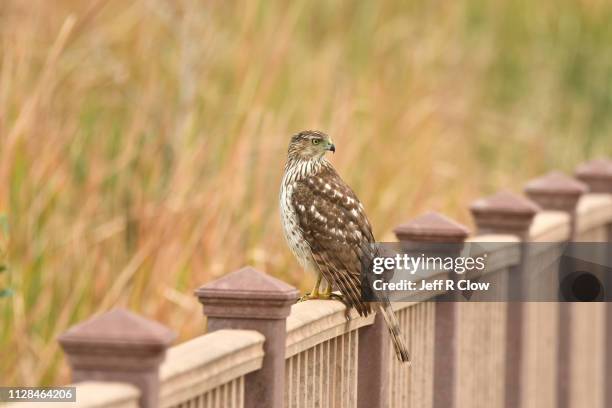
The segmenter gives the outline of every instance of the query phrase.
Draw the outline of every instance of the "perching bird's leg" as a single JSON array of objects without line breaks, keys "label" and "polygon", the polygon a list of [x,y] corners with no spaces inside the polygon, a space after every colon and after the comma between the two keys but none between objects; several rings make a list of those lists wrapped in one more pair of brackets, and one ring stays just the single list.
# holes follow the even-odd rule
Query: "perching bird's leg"
[{"label": "perching bird's leg", "polygon": [[333,285],[328,282],[325,291],[320,295],[320,299],[329,300],[336,300],[341,302],[347,307],[345,317],[349,320],[351,305],[347,303],[346,299],[343,295],[339,293],[335,293],[332,291]]},{"label": "perching bird's leg", "polygon": [[333,290],[333,285],[328,282],[326,282],[326,288],[323,292],[319,292],[318,299],[323,300],[338,300],[344,303],[344,299],[342,295],[339,293],[333,293],[332,288]]},{"label": "perching bird's leg", "polygon": [[339,293],[335,293],[331,290],[333,285],[328,282],[326,288],[323,292],[320,292],[320,287],[322,280],[322,275],[319,273],[316,281],[312,291],[307,293],[300,298],[297,302],[302,302],[308,300],[312,300],[316,299],[321,300],[337,300],[341,302],[347,306],[347,310],[350,309],[350,304],[347,303],[344,297]]},{"label": "perching bird's leg", "polygon": [[319,299],[323,298],[320,295],[319,291],[319,287],[321,283],[322,277],[320,273],[318,273],[316,281],[312,291],[308,293],[307,293],[298,300],[298,302],[315,299]]},{"label": "perching bird's leg", "polygon": [[345,297],[340,293],[335,293],[332,291],[333,285],[328,282],[325,291],[321,295],[320,299],[331,300],[336,300],[341,302],[346,306],[345,315],[346,321],[350,320],[351,305],[347,302]]},{"label": "perching bird's leg", "polygon": [[339,293],[335,293],[332,291],[333,285],[328,282],[326,288],[323,293],[319,294],[319,299],[328,300],[336,300],[340,301],[344,304],[344,297]]},{"label": "perching bird's leg", "polygon": [[321,296],[322,299],[331,299],[333,295],[332,290],[332,283],[331,285],[328,281],[327,284],[327,286],[325,290]]}]

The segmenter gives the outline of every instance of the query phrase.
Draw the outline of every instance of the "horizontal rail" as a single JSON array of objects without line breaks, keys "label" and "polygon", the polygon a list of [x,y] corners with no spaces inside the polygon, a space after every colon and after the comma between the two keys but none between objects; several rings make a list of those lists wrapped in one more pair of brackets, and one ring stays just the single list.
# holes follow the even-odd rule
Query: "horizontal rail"
[{"label": "horizontal rail", "polygon": [[[485,234],[479,235],[466,240],[466,243],[486,243],[487,245],[482,247],[482,253],[478,252],[476,246],[470,256],[474,257],[487,254],[485,273],[490,274],[503,270],[516,265],[520,262],[521,254],[521,248],[520,241],[516,236],[500,234]],[[469,273],[467,278],[470,278]]]},{"label": "horizontal rail", "polygon": [[288,358],[333,338],[337,337],[361,327],[371,325],[374,320],[374,313],[367,317],[360,317],[353,309],[347,319],[345,306],[340,302],[335,301],[311,300],[311,301],[295,304],[291,309],[291,313],[287,319],[287,336],[285,357]]},{"label": "horizontal rail", "polygon": [[199,396],[217,387],[261,368],[264,355],[263,348],[264,336],[255,331],[237,330],[220,330],[199,337],[169,349],[166,360],[160,367],[161,390],[160,394],[161,406],[172,406]]},{"label": "horizontal rail", "polygon": [[529,237],[531,241],[542,242],[560,242],[567,241],[570,237],[571,227],[570,222],[570,218],[568,214],[560,211],[541,211],[535,216],[529,232]]},{"label": "horizontal rail", "polygon": [[580,199],[577,209],[577,220],[576,225],[578,235],[592,229],[601,227],[612,222],[612,195],[608,194],[587,194]]}]

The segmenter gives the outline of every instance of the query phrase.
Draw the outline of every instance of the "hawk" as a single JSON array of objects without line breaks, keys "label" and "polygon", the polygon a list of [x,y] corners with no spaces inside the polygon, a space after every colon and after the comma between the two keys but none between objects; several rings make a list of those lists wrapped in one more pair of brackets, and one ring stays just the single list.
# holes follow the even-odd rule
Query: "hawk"
[{"label": "hawk", "polygon": [[[329,299],[334,297],[333,288],[338,288],[347,307],[356,309],[362,317],[372,313],[372,303],[362,301],[360,275],[363,259],[371,259],[375,256],[373,246],[375,239],[363,206],[352,190],[342,179],[325,157],[327,151],[335,152],[335,146],[327,135],[318,131],[302,131],[291,138],[288,150],[288,156],[282,181],[280,195],[281,220],[285,237],[292,252],[304,269],[316,273],[317,277],[313,290],[301,299]],[[377,304],[389,329],[397,357],[402,362],[409,362],[408,351],[400,332],[399,325],[388,300],[385,296]],[[319,290],[324,279],[327,286],[324,291]]]}]

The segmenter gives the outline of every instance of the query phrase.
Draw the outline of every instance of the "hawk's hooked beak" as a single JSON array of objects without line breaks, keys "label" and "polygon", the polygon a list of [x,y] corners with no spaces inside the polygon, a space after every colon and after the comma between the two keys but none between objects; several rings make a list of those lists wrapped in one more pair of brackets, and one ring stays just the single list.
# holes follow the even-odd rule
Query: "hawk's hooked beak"
[{"label": "hawk's hooked beak", "polygon": [[329,143],[327,150],[332,151],[330,152],[335,153],[335,145],[333,143]]}]

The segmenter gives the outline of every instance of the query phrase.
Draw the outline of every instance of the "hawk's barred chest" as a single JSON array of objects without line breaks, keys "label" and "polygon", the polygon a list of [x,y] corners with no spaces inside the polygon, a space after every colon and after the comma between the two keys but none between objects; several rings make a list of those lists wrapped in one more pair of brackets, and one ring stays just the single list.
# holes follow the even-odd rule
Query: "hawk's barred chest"
[{"label": "hawk's barred chest", "polygon": [[315,160],[289,161],[286,167],[281,186],[280,199],[281,220],[285,237],[291,250],[304,268],[316,271],[320,268],[313,255],[320,248],[324,247],[340,256],[342,252],[350,251],[354,246],[359,247],[366,243],[374,242],[370,226],[361,204],[353,192],[324,158]]}]

